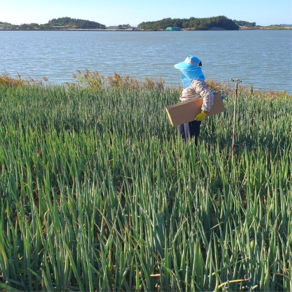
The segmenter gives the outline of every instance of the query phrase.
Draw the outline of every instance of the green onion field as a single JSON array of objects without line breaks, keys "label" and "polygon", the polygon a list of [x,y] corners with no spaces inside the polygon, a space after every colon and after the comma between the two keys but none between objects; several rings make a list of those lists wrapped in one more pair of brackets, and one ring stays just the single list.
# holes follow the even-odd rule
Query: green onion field
[{"label": "green onion field", "polygon": [[285,92],[261,92],[240,88],[238,98],[236,137],[237,150],[232,163],[231,153],[234,97],[232,88],[224,102],[227,111],[203,120],[198,147],[192,140],[185,144],[179,136],[178,129],[171,126],[164,107],[178,102],[179,89],[166,87],[151,81],[130,86],[129,80],[113,77],[106,86],[103,78],[89,74],[66,86],[14,83],[3,79],[0,85],[0,291],[292,291],[292,96]]}]

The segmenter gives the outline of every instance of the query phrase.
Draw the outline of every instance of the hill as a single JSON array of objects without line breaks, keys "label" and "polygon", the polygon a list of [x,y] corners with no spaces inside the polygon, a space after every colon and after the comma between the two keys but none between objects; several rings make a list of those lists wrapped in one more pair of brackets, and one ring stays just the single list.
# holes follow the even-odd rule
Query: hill
[{"label": "hill", "polygon": [[55,19],[53,19],[48,22],[47,25],[52,26],[68,26],[76,28],[89,29],[105,29],[105,25],[99,23],[94,21],[84,20],[80,19],[76,19],[68,17],[64,17]]},{"label": "hill", "polygon": [[183,19],[175,18],[177,19],[167,18],[157,21],[147,22],[143,22],[138,25],[139,29],[152,30],[163,30],[169,27],[191,28],[197,30],[208,30],[214,27],[218,27],[223,28],[227,30],[238,30],[239,26],[232,20],[224,16],[216,16],[218,17],[202,18],[196,18],[192,17],[188,19]]}]

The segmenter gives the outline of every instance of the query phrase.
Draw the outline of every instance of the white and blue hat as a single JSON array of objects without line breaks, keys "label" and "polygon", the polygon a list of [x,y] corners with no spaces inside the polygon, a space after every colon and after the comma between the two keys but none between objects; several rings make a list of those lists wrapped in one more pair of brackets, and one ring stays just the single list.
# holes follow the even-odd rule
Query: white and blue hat
[{"label": "white and blue hat", "polygon": [[187,57],[184,62],[179,63],[173,66],[175,67],[175,68],[180,70],[191,69],[195,67],[201,67],[202,65],[202,63],[197,57],[193,56],[187,56]]},{"label": "white and blue hat", "polygon": [[186,61],[174,65],[175,68],[180,70],[181,76],[181,86],[182,88],[186,88],[190,86],[193,80],[197,79],[204,80],[205,80],[205,76],[204,76],[201,68],[202,64],[202,63],[199,59],[194,56],[189,56],[184,60]]}]

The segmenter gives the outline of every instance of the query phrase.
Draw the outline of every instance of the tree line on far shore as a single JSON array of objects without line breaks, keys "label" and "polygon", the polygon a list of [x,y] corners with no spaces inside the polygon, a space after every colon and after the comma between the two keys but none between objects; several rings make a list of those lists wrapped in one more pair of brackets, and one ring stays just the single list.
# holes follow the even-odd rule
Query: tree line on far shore
[{"label": "tree line on far shore", "polygon": [[[139,28],[145,30],[164,30],[168,27],[178,27],[182,29],[207,30],[213,27],[218,27],[223,28],[227,30],[238,30],[240,26],[249,27],[251,28],[256,26],[256,22],[252,22],[232,20],[224,16],[216,16],[218,17],[202,18],[196,18],[192,17],[188,19],[170,18],[166,18],[161,20],[155,21],[143,22],[138,25]],[[67,17],[63,17],[59,18],[55,18],[47,22],[49,23],[42,24],[32,23],[28,24],[14,25],[10,23],[0,22],[0,27],[7,29],[32,30],[48,30],[62,28],[91,29],[105,29],[106,26],[97,22],[93,21],[78,19]],[[117,28],[128,28],[131,26],[128,24],[124,24],[122,25],[118,25]]]},{"label": "tree line on far shore", "polygon": [[59,18],[50,20],[48,23],[48,25],[53,26],[71,26],[72,28],[89,29],[104,29],[106,28],[105,25],[99,23],[94,21],[84,20],[80,19],[76,19],[68,17],[62,17],[64,18]]},{"label": "tree line on far shore", "polygon": [[233,20],[238,26],[247,27],[254,27],[256,26],[256,22],[250,22],[239,20],[240,21],[234,20]]},{"label": "tree line on far shore", "polygon": [[196,18],[192,17],[188,19],[171,18],[167,18],[157,21],[142,22],[137,26],[141,29],[150,30],[164,30],[168,27],[188,28],[196,30],[207,30],[213,27],[218,27],[223,28],[227,30],[238,30],[239,26],[236,22],[224,16],[216,16],[218,17],[202,18]]},{"label": "tree line on far shore", "polygon": [[29,30],[44,30],[57,29],[57,27],[77,28],[78,29],[104,29],[107,27],[106,26],[97,22],[93,21],[78,19],[67,17],[64,17],[60,18],[55,18],[49,21],[45,24],[41,24],[33,23],[28,24],[14,25],[9,23],[1,23],[0,21],[0,25],[2,24],[2,27],[10,29]]}]

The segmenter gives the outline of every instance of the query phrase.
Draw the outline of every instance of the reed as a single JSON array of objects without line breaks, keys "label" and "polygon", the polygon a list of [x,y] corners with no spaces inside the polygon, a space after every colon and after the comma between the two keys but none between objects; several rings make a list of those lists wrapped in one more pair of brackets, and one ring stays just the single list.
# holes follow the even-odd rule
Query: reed
[{"label": "reed", "polygon": [[178,101],[179,89],[165,87],[156,82],[130,80],[116,75],[109,79],[90,72],[77,73],[75,86],[45,86],[36,85],[16,86],[0,85],[0,262],[0,288],[4,291],[249,291],[290,291],[292,287],[292,199],[291,192],[292,154],[292,97],[286,93],[262,93],[243,88],[239,89],[237,137],[238,149],[233,164],[231,159],[233,100],[232,92],[225,101],[226,111],[203,121],[198,148],[192,140],[184,146],[176,128],[172,128],[165,112],[165,107]]},{"label": "reed", "polygon": [[24,84],[23,80],[22,80],[20,75],[18,75],[18,78],[12,78],[9,74],[5,73],[0,75],[0,86],[12,87],[23,86]]}]

